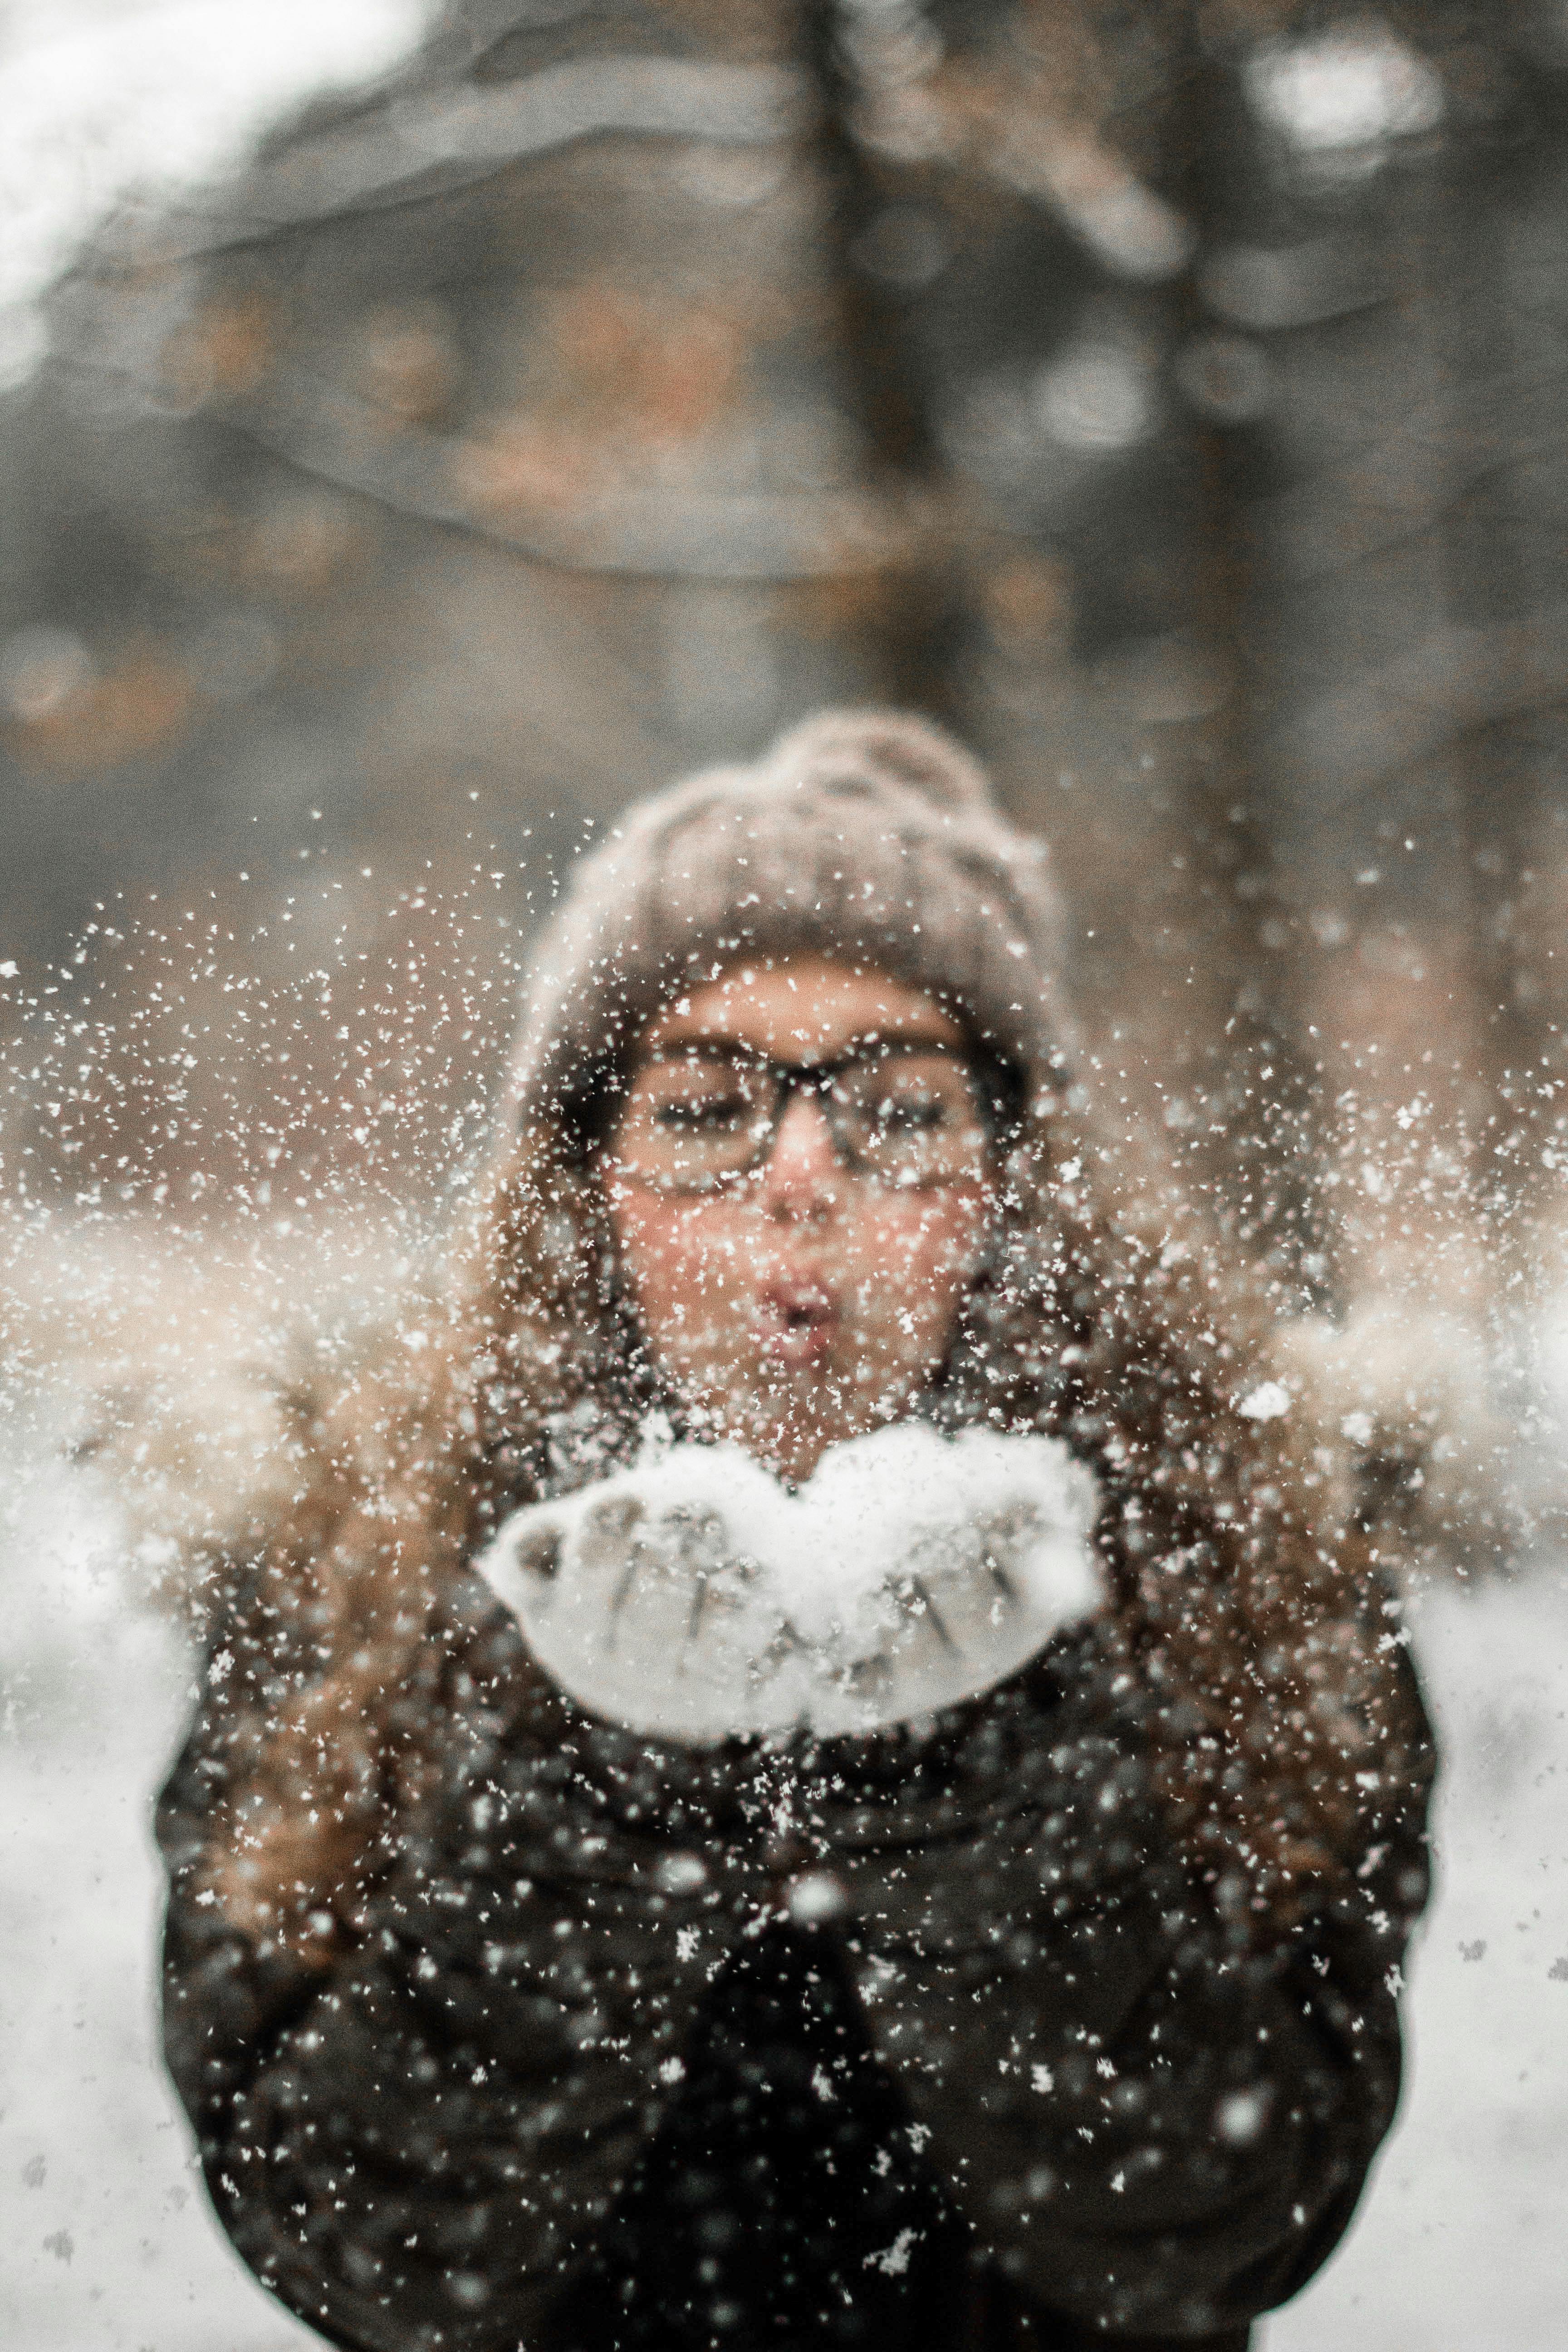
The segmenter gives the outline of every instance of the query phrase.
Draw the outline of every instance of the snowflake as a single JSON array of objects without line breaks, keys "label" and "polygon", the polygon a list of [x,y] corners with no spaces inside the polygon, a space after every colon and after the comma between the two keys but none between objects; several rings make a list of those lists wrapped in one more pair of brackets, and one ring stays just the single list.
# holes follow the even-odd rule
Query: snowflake
[{"label": "snowflake", "polygon": [[875,2267],[889,2277],[902,2275],[909,2268],[911,2248],[920,2240],[923,2233],[911,2227],[900,2231],[890,2247],[868,2254],[865,2258],[865,2267]]}]

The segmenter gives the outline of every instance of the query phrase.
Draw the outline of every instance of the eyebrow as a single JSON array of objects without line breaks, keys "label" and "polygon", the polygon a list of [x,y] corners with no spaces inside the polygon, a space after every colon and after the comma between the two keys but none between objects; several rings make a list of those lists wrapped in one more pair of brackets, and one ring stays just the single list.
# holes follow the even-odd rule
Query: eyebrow
[{"label": "eyebrow", "polygon": [[807,1048],[803,1055],[782,1055],[732,1032],[700,1030],[667,1036],[637,1057],[645,1065],[680,1055],[729,1054],[746,1055],[763,1062],[787,1062],[791,1066],[834,1062],[874,1046],[943,1052],[963,1055],[965,1042],[949,1031],[915,1025],[889,1032],[879,1028],[858,1031],[836,1045]]}]

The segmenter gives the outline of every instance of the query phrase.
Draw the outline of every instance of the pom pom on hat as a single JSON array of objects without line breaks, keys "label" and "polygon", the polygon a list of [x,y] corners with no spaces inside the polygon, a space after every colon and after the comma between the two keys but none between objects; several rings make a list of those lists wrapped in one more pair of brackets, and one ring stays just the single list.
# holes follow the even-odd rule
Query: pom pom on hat
[{"label": "pom pom on hat", "polygon": [[913,793],[941,814],[996,815],[996,804],[980,762],[934,721],[909,714],[872,709],[827,711],[812,717],[781,737],[759,765],[770,782],[779,785],[807,785],[847,797],[892,787]]}]

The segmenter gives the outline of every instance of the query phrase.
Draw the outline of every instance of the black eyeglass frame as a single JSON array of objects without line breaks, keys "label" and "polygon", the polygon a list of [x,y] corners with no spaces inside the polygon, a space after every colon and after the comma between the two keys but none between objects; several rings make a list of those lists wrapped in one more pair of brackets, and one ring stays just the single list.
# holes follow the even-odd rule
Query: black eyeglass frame
[{"label": "black eyeglass frame", "polygon": [[[622,1179],[646,1190],[694,1197],[728,1190],[757,1173],[772,1157],[791,1100],[798,1093],[811,1093],[820,1101],[837,1160],[848,1172],[874,1182],[885,1181],[847,1139],[831,1095],[832,1083],[847,1071],[915,1054],[937,1055],[962,1067],[973,1087],[975,1103],[993,1150],[1004,1148],[1018,1127],[1017,1084],[1010,1066],[991,1055],[959,1050],[936,1040],[912,1037],[879,1040],[826,1060],[783,1061],[735,1044],[691,1045],[652,1054],[641,1067],[705,1061],[741,1064],[763,1075],[777,1087],[777,1101],[765,1127],[759,1127],[757,1149],[745,1162],[694,1183],[673,1184],[641,1176],[615,1157],[613,1117],[602,1148]],[[956,1178],[945,1177],[912,1182],[893,1182],[891,1190],[935,1190]],[[619,1088],[623,1108],[637,1073],[633,1072]]]}]

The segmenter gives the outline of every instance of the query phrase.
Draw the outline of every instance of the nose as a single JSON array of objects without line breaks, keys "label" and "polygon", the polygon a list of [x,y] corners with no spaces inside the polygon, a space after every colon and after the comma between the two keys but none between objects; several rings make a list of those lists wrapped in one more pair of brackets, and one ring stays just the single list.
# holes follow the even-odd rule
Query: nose
[{"label": "nose", "polygon": [[804,1093],[795,1095],[785,1107],[773,1150],[761,1173],[762,1206],[769,1215],[782,1222],[818,1222],[831,1211],[843,1179],[827,1119],[819,1101]]}]

